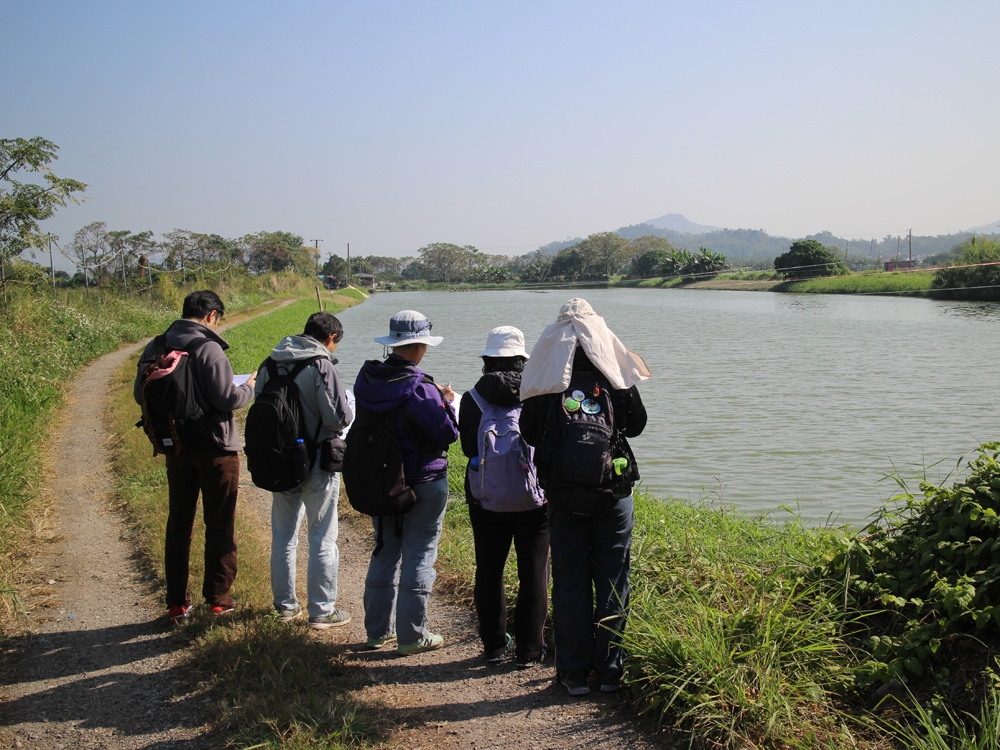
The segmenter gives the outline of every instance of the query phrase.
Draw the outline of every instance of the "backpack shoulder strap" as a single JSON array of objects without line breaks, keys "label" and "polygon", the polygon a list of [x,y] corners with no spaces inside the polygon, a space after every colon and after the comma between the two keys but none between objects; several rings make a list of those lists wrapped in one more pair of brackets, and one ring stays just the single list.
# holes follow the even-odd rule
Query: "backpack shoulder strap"
[{"label": "backpack shoulder strap", "polygon": [[473,388],[467,393],[472,397],[474,401],[480,409],[481,412],[485,411],[488,402]]}]

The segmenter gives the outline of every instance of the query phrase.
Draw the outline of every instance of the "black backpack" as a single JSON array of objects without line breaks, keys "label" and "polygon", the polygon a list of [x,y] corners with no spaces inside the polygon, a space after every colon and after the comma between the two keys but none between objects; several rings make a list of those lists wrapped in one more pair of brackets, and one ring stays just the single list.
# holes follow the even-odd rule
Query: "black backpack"
[{"label": "black backpack", "polygon": [[[383,516],[399,516],[411,510],[417,500],[413,489],[406,485],[401,449],[395,427],[398,408],[380,414],[357,404],[355,420],[347,434],[342,476],[350,504],[357,511],[378,519],[377,541],[372,555],[377,555],[383,546]],[[396,535],[401,535],[401,527],[397,518]]]},{"label": "black backpack", "polygon": [[[144,371],[139,391],[139,399],[142,412],[136,427],[142,427],[154,448],[154,456],[168,453],[176,455],[203,447],[210,443],[210,425],[208,416],[199,404],[195,396],[196,389],[190,356],[210,340],[204,337],[191,341],[185,348],[174,350],[166,345],[166,334],[162,334],[153,339],[154,362]],[[171,367],[165,365],[165,360],[172,351],[184,352],[189,356],[180,356]]]},{"label": "black backpack", "polygon": [[[615,423],[610,384],[601,374],[586,370],[573,373],[569,386],[553,401],[548,424],[542,477],[547,497],[555,509],[563,508],[575,514],[590,517],[597,516],[630,493],[633,482],[638,480],[638,471],[630,448]],[[628,458],[616,471],[615,458]]]},{"label": "black backpack", "polygon": [[318,435],[323,422],[318,423],[316,434],[310,437],[305,431],[305,422],[300,400],[300,392],[294,380],[304,368],[321,357],[317,356],[298,362],[283,375],[279,373],[277,362],[268,357],[262,365],[267,367],[269,378],[247,413],[244,433],[247,462],[253,483],[260,488],[273,492],[287,491],[300,484],[308,477],[315,460]]}]

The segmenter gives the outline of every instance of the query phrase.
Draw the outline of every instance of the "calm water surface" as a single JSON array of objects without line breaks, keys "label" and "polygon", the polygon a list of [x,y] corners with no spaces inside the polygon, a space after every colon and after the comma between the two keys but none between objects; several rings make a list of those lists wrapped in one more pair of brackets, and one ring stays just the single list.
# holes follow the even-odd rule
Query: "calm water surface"
[{"label": "calm water surface", "polygon": [[340,314],[346,337],[337,352],[344,381],[351,385],[364,359],[382,356],[382,347],[371,340],[387,333],[389,317],[402,308],[425,312],[445,342],[430,350],[420,367],[461,393],[476,384],[487,331],[500,324],[515,325],[524,331],[529,352],[546,325],[555,320],[559,307],[573,295],[586,298],[626,345],[644,356],[654,376],[638,386],[650,417],[646,432],[633,442],[646,489],[662,497],[711,498],[757,513],[795,505],[808,520],[823,521],[830,517],[857,525],[899,489],[886,475],[898,470],[915,493],[922,471],[933,481],[943,480],[961,458],[983,442],[1000,439],[997,366],[1000,361],[1000,306],[878,297],[650,289],[457,293],[435,292],[380,294]]}]

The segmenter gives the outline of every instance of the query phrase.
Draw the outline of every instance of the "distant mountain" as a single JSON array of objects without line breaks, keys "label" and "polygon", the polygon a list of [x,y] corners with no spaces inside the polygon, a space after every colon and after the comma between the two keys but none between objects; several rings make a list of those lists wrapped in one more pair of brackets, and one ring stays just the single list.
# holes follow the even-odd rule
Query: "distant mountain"
[{"label": "distant mountain", "polygon": [[989,235],[1000,234],[1000,221],[966,230],[969,233],[974,233],[978,235],[987,234]]},{"label": "distant mountain", "polygon": [[720,228],[715,226],[697,224],[686,219],[683,215],[670,213],[654,219],[648,220],[642,223],[653,226],[660,229],[665,229],[680,233],[701,234],[720,230]]}]

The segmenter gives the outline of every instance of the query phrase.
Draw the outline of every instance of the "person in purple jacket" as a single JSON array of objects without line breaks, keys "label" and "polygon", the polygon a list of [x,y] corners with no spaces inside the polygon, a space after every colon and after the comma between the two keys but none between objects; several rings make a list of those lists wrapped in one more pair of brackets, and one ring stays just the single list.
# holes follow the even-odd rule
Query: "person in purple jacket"
[{"label": "person in purple jacket", "polygon": [[365,584],[364,601],[367,647],[376,650],[395,638],[399,655],[409,655],[442,647],[443,637],[428,630],[427,606],[436,574],[434,566],[448,498],[447,447],[458,438],[457,419],[452,405],[455,395],[450,386],[441,387],[418,367],[429,347],[439,345],[444,338],[431,335],[432,323],[418,311],[404,310],[391,317],[388,336],[373,339],[392,350],[384,361],[367,360],[356,378],[355,392],[357,408],[382,413],[395,410],[396,432],[403,458],[405,481],[416,492],[416,504],[406,515],[383,518],[384,529],[398,529],[398,533],[384,533],[382,550],[371,558]]}]

